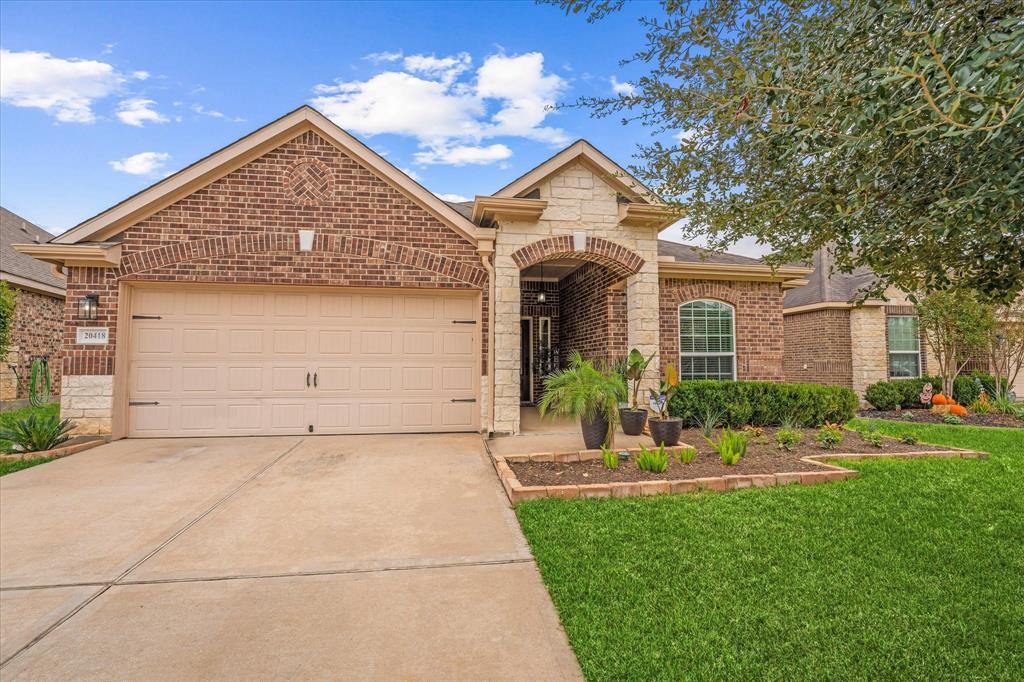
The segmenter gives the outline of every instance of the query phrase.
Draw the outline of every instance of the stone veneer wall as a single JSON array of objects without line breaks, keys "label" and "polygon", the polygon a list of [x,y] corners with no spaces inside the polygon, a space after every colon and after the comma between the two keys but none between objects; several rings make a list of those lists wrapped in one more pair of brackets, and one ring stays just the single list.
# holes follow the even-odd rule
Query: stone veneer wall
[{"label": "stone veneer wall", "polygon": [[853,372],[851,356],[850,312],[848,308],[828,308],[784,315],[784,368],[786,381],[841,385],[849,388],[853,387]]},{"label": "stone veneer wall", "polygon": [[[81,378],[113,375],[117,336],[118,283],[122,281],[199,282],[234,284],[449,288],[482,291],[482,373],[487,368],[488,276],[474,245],[313,131],[305,132],[127,229],[123,234],[122,263],[118,269],[70,268],[65,313],[63,366],[67,390],[101,391],[100,382]],[[76,346],[75,327],[85,325],[109,327],[109,343],[104,346]],[[91,292],[100,295],[99,319],[86,323],[75,319],[79,297]],[[298,252],[298,229],[316,230],[312,252]]]},{"label": "stone veneer wall", "polygon": [[[570,235],[580,230],[590,238],[597,237],[608,240],[628,249],[643,260],[639,272],[627,278],[627,343],[648,354],[658,352],[659,325],[658,316],[658,274],[657,231],[655,227],[627,227],[619,225],[617,191],[588,167],[575,162],[538,185],[539,197],[549,203],[538,222],[501,221],[495,244],[495,353],[494,360],[495,420],[494,431],[501,433],[519,432],[520,413],[519,398],[519,366],[520,266],[512,257],[513,253],[529,244],[557,235]],[[653,378],[658,375],[658,361],[656,357],[650,371]]]},{"label": "stone veneer wall", "polygon": [[679,341],[678,308],[680,304],[699,299],[711,299],[726,302],[735,308],[735,318],[737,379],[779,381],[784,380],[783,357],[784,334],[783,329],[783,293],[780,283],[742,282],[678,279],[662,279],[660,292],[661,352],[663,362],[679,365]]},{"label": "stone veneer wall", "polygon": [[888,367],[886,319],[885,309],[880,306],[865,306],[850,309],[850,325],[852,376],[852,389],[863,400],[865,390],[868,385],[888,379]]},{"label": "stone veneer wall", "polygon": [[[15,287],[17,304],[11,331],[11,346],[8,357],[3,360],[3,390],[0,394],[0,399],[7,400],[28,398],[31,361],[38,356],[47,358],[52,380],[53,392],[59,395],[61,383],[61,347],[64,307],[64,299]],[[16,373],[7,366],[14,365]]]}]

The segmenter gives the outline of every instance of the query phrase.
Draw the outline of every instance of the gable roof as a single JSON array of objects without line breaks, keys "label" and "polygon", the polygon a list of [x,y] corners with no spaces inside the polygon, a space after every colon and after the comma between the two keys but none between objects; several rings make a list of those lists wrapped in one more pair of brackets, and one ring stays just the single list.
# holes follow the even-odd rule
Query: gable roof
[{"label": "gable roof", "polygon": [[648,203],[657,204],[663,203],[659,197],[623,168],[587,141],[580,139],[491,195],[497,197],[519,197],[527,194],[549,177],[568,165],[577,162],[582,162],[600,175],[604,180],[629,197],[634,199],[638,198]]},{"label": "gable roof", "polygon": [[668,257],[678,262],[697,263],[713,263],[743,265],[764,265],[759,259],[723,252],[712,251],[692,245],[658,239],[658,251],[659,257]]},{"label": "gable roof", "polygon": [[364,144],[308,105],[299,108],[145,189],[72,228],[52,240],[56,244],[73,244],[108,240],[133,224],[224,176],[303,132],[313,130],[372,172],[386,181],[422,208],[476,245],[479,228],[458,211],[425,188]]},{"label": "gable roof", "polygon": [[812,259],[813,272],[807,278],[809,283],[804,286],[787,291],[784,298],[784,308],[792,308],[823,303],[846,303],[857,297],[863,289],[875,283],[876,277],[870,269],[865,267],[857,268],[851,273],[843,273],[832,270],[831,259],[824,248],[816,250]]},{"label": "gable roof", "polygon": [[0,278],[24,288],[35,289],[46,293],[62,296],[66,286],[65,278],[57,276],[48,264],[15,250],[13,244],[30,242],[45,243],[51,240],[53,235],[5,208],[0,207]]}]

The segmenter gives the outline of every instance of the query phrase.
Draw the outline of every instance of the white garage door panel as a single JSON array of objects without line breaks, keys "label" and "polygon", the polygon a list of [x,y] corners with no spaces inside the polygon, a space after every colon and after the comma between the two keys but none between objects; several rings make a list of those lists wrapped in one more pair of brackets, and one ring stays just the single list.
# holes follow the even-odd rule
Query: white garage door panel
[{"label": "white garage door panel", "polygon": [[454,322],[475,319],[477,300],[472,296],[456,293],[295,293],[278,291],[169,289],[137,289],[133,294],[129,391],[129,435],[158,437],[207,435],[307,433],[342,433],[405,432],[477,430],[478,406],[473,402],[479,386],[477,326]]}]

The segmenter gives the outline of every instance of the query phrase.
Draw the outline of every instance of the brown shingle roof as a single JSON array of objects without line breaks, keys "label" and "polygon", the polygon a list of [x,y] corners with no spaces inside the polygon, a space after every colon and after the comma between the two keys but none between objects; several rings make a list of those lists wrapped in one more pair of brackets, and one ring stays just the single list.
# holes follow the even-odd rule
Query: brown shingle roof
[{"label": "brown shingle roof", "polygon": [[10,211],[0,206],[0,272],[64,290],[66,286],[65,278],[56,276],[48,264],[14,250],[12,245],[19,243],[45,243],[51,240],[53,235]]},{"label": "brown shingle roof", "polygon": [[810,281],[807,285],[786,291],[784,297],[784,308],[789,308],[827,302],[848,302],[857,297],[862,290],[875,282],[875,275],[867,268],[857,268],[851,273],[833,272],[828,257],[823,248],[814,253],[812,264],[814,272],[806,278]]},{"label": "brown shingle roof", "polygon": [[680,262],[699,263],[703,262],[738,265],[764,265],[760,260],[739,255],[712,251],[691,245],[663,240],[658,240],[658,252],[660,257],[671,257]]}]

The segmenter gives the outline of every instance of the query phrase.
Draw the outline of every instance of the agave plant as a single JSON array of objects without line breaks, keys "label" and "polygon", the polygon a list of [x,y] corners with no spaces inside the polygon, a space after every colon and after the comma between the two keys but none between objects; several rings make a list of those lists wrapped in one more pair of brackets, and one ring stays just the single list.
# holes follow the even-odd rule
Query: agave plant
[{"label": "agave plant", "polygon": [[10,452],[34,452],[43,451],[55,448],[70,439],[70,432],[73,427],[70,419],[61,420],[55,415],[41,415],[32,414],[25,418],[13,423],[8,429],[0,430],[0,439],[11,441]]},{"label": "agave plant", "polygon": [[567,416],[591,422],[601,418],[607,422],[607,429],[603,445],[609,448],[614,447],[614,436],[618,421],[618,403],[626,398],[626,385],[621,375],[607,368],[595,366],[593,362],[584,359],[578,351],[572,351],[567,369],[555,371],[547,377],[544,394],[538,406],[541,417],[549,412],[561,416]]}]

